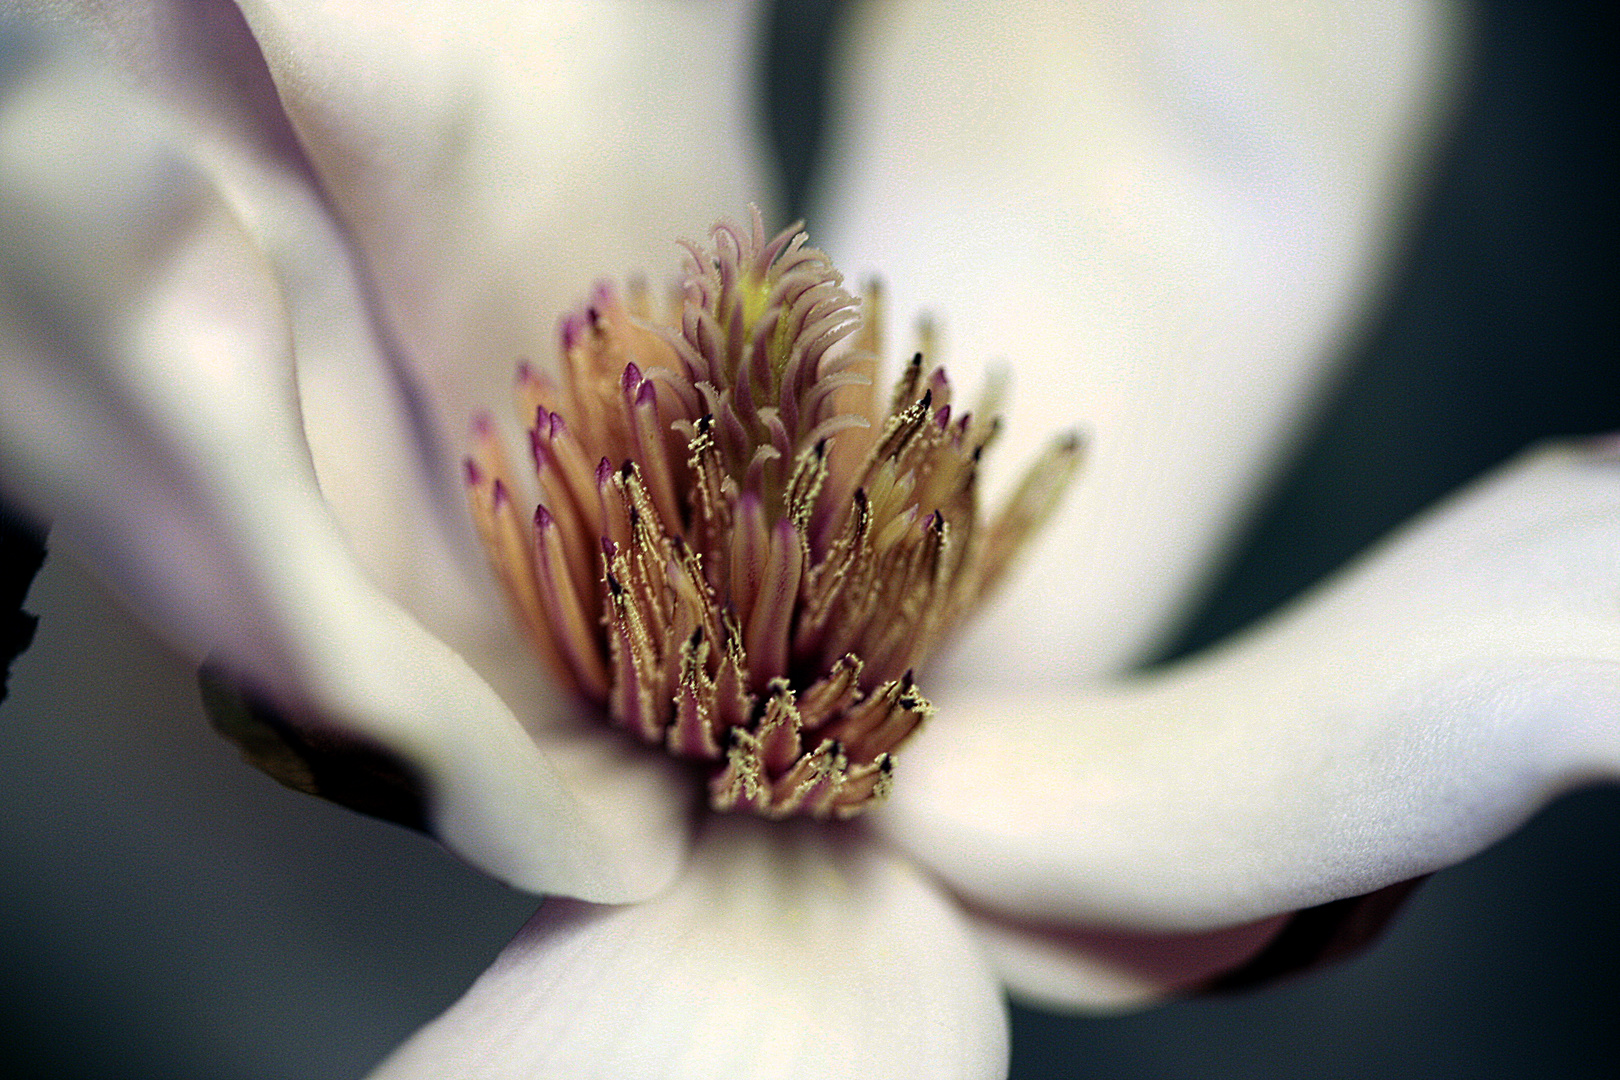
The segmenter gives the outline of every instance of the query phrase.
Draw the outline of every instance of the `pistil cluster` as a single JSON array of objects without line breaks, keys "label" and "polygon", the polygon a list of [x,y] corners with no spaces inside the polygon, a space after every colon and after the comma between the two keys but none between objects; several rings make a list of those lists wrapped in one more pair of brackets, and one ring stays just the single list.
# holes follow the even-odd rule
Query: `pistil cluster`
[{"label": "pistil cluster", "polygon": [[492,422],[480,417],[465,474],[475,521],[521,624],[556,677],[620,727],[676,756],[706,763],[709,803],[714,810],[847,819],[879,801],[891,788],[895,754],[932,712],[912,672],[1003,576],[1014,556],[1052,508],[1078,462],[1078,440],[1066,436],[1039,458],[993,520],[979,519],[979,460],[1000,426],[985,407],[955,412],[947,375],[918,351],[886,398],[875,393],[872,375],[879,349],[875,289],[862,302],[843,289],[841,276],[796,227],[767,240],[757,211],[750,229],[719,223],[707,248],[688,243],[683,291],[657,319],[644,287],[599,286],[587,304],[560,321],[562,362],[557,377],[520,367],[517,396],[538,480],[539,507],[522,513]]}]

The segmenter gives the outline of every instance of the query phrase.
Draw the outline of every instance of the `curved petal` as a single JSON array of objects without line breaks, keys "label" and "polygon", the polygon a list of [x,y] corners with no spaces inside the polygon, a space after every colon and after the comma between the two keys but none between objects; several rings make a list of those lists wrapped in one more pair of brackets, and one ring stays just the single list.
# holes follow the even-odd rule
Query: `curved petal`
[{"label": "curved petal", "polygon": [[228,0],[161,0],[112,8],[80,2],[53,8],[46,26],[87,46],[162,106],[270,264],[289,324],[302,422],[320,489],[349,547],[368,577],[488,680],[576,791],[627,833],[636,831],[652,805],[665,808],[649,842],[662,852],[680,852],[683,842],[660,829],[684,828],[688,785],[669,767],[582,732],[570,709],[562,709],[494,587],[469,523],[461,484],[445,482],[445,452],[423,424],[417,394],[374,324],[358,263],[316,188],[247,23]]},{"label": "curved petal", "polygon": [[[1459,18],[1450,3],[1390,1],[1341,7],[1258,2],[1087,5],[1048,0],[1006,6],[890,0],[866,5],[848,28],[838,155],[822,195],[825,246],[846,270],[884,274],[896,319],[934,310],[946,320],[946,361],[960,369],[1004,358],[1015,375],[1001,466],[1026,460],[1061,427],[1079,425],[1090,433],[1087,471],[1002,604],[965,639],[959,676],[1014,688],[1027,679],[1079,681],[1137,658],[1198,581],[1235,525],[1235,515],[1314,401],[1389,253],[1456,87]],[[1043,627],[1045,648],[1029,648],[1031,625]]]},{"label": "curved petal", "polygon": [[1620,771],[1620,452],[1603,445],[1542,449],[1476,484],[1425,517],[1299,606],[1212,653],[1095,697],[982,698],[942,702],[939,723],[907,752],[881,825],[964,894],[1001,914],[1050,922],[1160,930],[1208,930],[1377,889],[1462,860],[1508,833],[1559,792]]},{"label": "curved petal", "polygon": [[439,0],[402,4],[378,0],[334,6],[309,0],[243,0],[246,13],[304,147],[363,256],[391,333],[426,388],[441,431],[458,438],[477,411],[508,402],[517,359],[554,360],[556,320],[602,275],[674,270],[674,236],[706,228],[718,213],[770,195],[756,142],[752,94],[758,0],[493,2],[469,5]]},{"label": "curved petal", "polygon": [[35,19],[36,33],[71,41],[110,67],[170,114],[187,147],[205,167],[274,267],[290,322],[303,424],[321,488],[358,560],[390,595],[429,620],[440,636],[477,636],[467,625],[469,612],[498,607],[478,591],[468,572],[482,567],[469,534],[461,487],[440,482],[444,457],[415,422],[415,401],[374,326],[357,261],[319,193],[248,25],[231,0],[152,0],[114,7],[82,2],[54,5]]},{"label": "curved petal", "polygon": [[1038,926],[975,911],[971,926],[995,969],[1015,997],[1044,1008],[1089,1013],[1122,1012],[1152,1004],[1180,992],[1190,991],[1249,962],[1270,944],[1290,918],[1285,915],[1202,933],[1152,934]]},{"label": "curved petal", "polygon": [[417,1035],[374,1074],[374,1079],[455,1076],[469,1080],[547,1076],[672,1080],[676,1078],[995,1077],[1006,1075],[1007,1028],[998,988],[949,900],[909,866],[851,829],[802,828],[741,818],[715,818],[699,842],[691,869],[670,893],[644,905],[616,909],[549,901],[460,1002]]},{"label": "curved petal", "polygon": [[687,806],[676,774],[591,760],[590,803],[578,801],[502,700],[456,655],[380,592],[356,566],[320,494],[301,425],[289,319],[280,282],[243,218],[162,117],[90,68],[43,60],[0,103],[0,213],[9,224],[0,245],[0,349],[6,392],[0,396],[0,463],[10,490],[43,515],[194,659],[212,655],[303,723],[330,724],[403,755],[427,774],[433,822],[446,842],[479,867],[530,888],[611,900],[646,895],[671,879],[684,851]]}]

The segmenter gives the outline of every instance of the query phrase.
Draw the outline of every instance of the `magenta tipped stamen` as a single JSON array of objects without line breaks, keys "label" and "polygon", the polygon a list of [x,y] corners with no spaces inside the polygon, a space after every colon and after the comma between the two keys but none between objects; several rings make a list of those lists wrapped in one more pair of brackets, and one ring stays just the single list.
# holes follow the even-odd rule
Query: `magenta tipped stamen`
[{"label": "magenta tipped stamen", "polygon": [[999,516],[980,522],[976,464],[996,425],[953,410],[946,373],[919,352],[883,399],[870,378],[878,337],[826,258],[794,228],[768,238],[757,210],[746,228],[721,222],[705,247],[690,243],[680,310],[654,326],[643,284],[623,294],[604,281],[557,323],[563,363],[555,382],[523,361],[517,371],[518,399],[531,414],[530,451],[542,495],[524,545],[490,418],[474,418],[476,450],[463,467],[478,530],[536,648],[576,693],[637,738],[675,755],[708,762],[710,807],[765,815],[849,818],[885,797],[893,784],[894,758],[931,712],[910,672],[984,597],[1053,504],[1079,455],[1065,444],[1042,458]]}]

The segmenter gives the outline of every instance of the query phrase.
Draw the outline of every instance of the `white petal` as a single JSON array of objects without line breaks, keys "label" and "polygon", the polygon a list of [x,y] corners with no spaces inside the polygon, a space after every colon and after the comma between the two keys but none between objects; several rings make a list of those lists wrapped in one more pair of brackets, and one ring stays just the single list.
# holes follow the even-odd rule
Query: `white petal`
[{"label": "white petal", "polygon": [[999,609],[963,640],[974,679],[1009,687],[1112,670],[1140,654],[1218,554],[1255,484],[1298,428],[1381,271],[1457,85],[1456,14],[1448,3],[1380,2],[1346,8],[1278,3],[1085,5],[1056,0],[1005,5],[892,1],[865,5],[845,37],[851,68],[842,91],[841,148],[823,195],[826,246],[847,272],[878,272],[889,287],[892,322],[904,326],[925,308],[945,321],[944,357],[959,379],[990,359],[1006,360],[1014,374],[1006,440],[994,453],[1003,476],[1060,430],[1076,426],[1091,434],[1088,465],[1064,510]]},{"label": "white petal", "polygon": [[161,103],[275,269],[291,325],[303,422],[321,487],[358,559],[391,596],[426,618],[442,636],[477,637],[467,626],[469,612],[492,606],[469,582],[469,572],[483,569],[466,521],[463,491],[445,478],[447,454],[412,422],[419,407],[372,322],[366,286],[340,229],[316,188],[257,45],[239,11],[229,4],[200,5],[182,0],[134,5],[63,4],[39,16],[33,29],[47,48],[57,39],[70,40],[115,70],[150,99]]},{"label": "white petal", "polygon": [[442,432],[459,439],[476,410],[506,406],[517,359],[554,360],[556,319],[601,277],[645,271],[655,283],[678,268],[674,237],[704,231],[720,213],[736,215],[772,194],[754,139],[756,0],[685,2],[451,2],[323,4],[298,0],[255,0],[242,4],[305,148],[366,261],[391,331],[428,391]]},{"label": "white petal", "polygon": [[403,755],[428,774],[434,822],[443,838],[469,861],[516,884],[608,900],[646,895],[670,880],[683,854],[687,790],[674,773],[596,757],[579,763],[593,774],[577,800],[504,702],[453,652],[382,594],[354,563],[319,492],[300,421],[289,321],[279,280],[240,217],[160,116],[138,107],[94,71],[50,67],[8,93],[0,113],[0,214],[9,223],[0,250],[0,348],[5,392],[0,395],[0,464],[10,493],[53,521],[69,546],[88,558],[193,660],[212,655],[294,716],[315,716]]},{"label": "white petal", "polygon": [[731,817],[711,821],[688,874],[666,896],[632,908],[600,908],[573,902],[549,902],[459,1003],[410,1041],[374,1075],[374,1080],[411,1077],[502,1078],[557,1076],[622,1080],[697,1078],[1000,1077],[1006,1071],[1007,1031],[999,990],[951,903],[919,873],[852,829],[800,828]]},{"label": "white petal", "polygon": [[1462,860],[1514,829],[1553,796],[1580,784],[1620,775],[1620,457],[1612,446],[1542,449],[1472,486],[1287,613],[1213,652],[1102,695],[945,699],[936,726],[903,756],[883,826],[963,894],[1000,913],[1046,922],[1169,930],[1207,930],[1371,891]]},{"label": "white petal", "polygon": [[1089,1013],[1113,1013],[1139,1008],[1192,989],[1249,961],[1270,943],[1289,919],[1286,915],[1202,933],[1157,934],[1036,926],[977,912],[972,915],[973,929],[997,972],[1015,997],[1043,1008]]},{"label": "white petal", "polygon": [[487,674],[510,657],[499,654],[498,639],[512,630],[500,613],[503,601],[484,585],[488,574],[468,523],[463,488],[448,475],[456,454],[420,427],[420,396],[389,354],[389,344],[373,324],[368,291],[353,253],[315,184],[258,46],[240,12],[229,3],[200,5],[181,0],[160,0],[138,5],[61,4],[37,15],[31,26],[40,48],[71,40],[163,107],[273,266],[290,322],[303,423],[321,489],[357,559],[386,592],[419,616]]}]

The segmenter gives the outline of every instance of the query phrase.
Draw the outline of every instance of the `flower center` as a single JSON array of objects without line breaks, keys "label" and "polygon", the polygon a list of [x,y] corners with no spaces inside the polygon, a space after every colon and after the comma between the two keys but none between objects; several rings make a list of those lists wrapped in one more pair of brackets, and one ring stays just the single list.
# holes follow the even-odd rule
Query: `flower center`
[{"label": "flower center", "polygon": [[933,710],[913,681],[913,671],[1004,575],[1012,559],[1054,506],[1078,460],[1079,441],[1068,435],[1039,457],[1002,510],[986,522],[978,512],[978,461],[999,427],[987,408],[953,413],[950,381],[918,351],[884,402],[869,377],[878,351],[875,289],[867,298],[868,319],[828,260],[796,227],[767,240],[757,210],[749,231],[721,222],[708,249],[689,244],[683,293],[665,320],[655,321],[644,288],[598,287],[588,304],[560,320],[562,363],[556,379],[522,366],[516,396],[528,430],[541,501],[530,524],[521,519],[491,420],[479,418],[466,472],[473,517],[522,625],[555,675],[620,727],[676,756],[708,763],[709,805],[770,816],[852,817],[884,797],[892,785],[895,755]]}]

